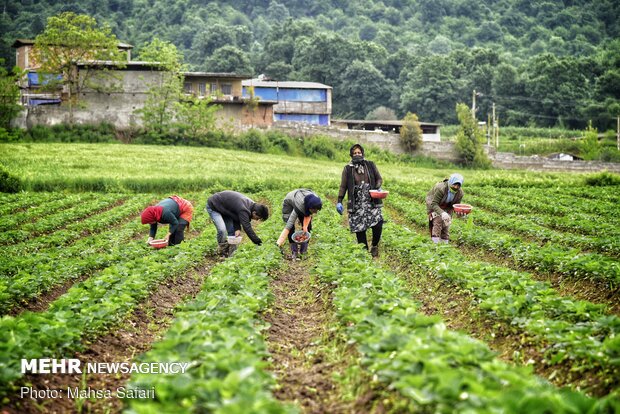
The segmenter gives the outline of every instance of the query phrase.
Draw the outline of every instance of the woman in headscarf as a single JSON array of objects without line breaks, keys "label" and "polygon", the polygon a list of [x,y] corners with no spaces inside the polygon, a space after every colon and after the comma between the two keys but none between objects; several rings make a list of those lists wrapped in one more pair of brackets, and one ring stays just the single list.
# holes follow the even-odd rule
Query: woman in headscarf
[{"label": "woman in headscarf", "polygon": [[174,195],[161,201],[155,206],[146,207],[141,214],[141,220],[142,224],[150,224],[150,230],[147,243],[152,241],[157,234],[157,223],[169,224],[169,230],[164,239],[168,241],[169,246],[180,244],[184,239],[184,231],[189,227],[193,214],[193,207],[190,202],[178,196]]},{"label": "woman in headscarf", "polygon": [[370,197],[370,190],[378,190],[382,185],[382,178],[376,166],[373,162],[364,159],[364,148],[359,144],[355,144],[350,149],[351,162],[345,166],[343,170],[336,208],[339,214],[343,214],[344,209],[342,202],[346,194],[348,195],[347,209],[348,213],[350,230],[356,234],[358,243],[363,244],[368,248],[366,232],[367,228],[372,228],[372,243],[370,248],[371,256],[378,257],[378,246],[382,232],[383,219],[381,209],[383,204],[381,199],[374,199]]},{"label": "woman in headscarf", "polygon": [[452,215],[454,211],[453,205],[461,202],[463,195],[462,185],[464,180],[462,175],[455,173],[448,178],[434,185],[427,195],[426,200],[427,210],[429,222],[429,229],[431,234],[431,238],[434,243],[442,242],[447,244],[449,240],[449,230],[452,220]]},{"label": "woman in headscarf", "polygon": [[311,232],[312,228],[312,216],[322,209],[322,202],[320,198],[310,190],[306,189],[297,189],[290,192],[285,196],[282,207],[282,218],[285,223],[285,227],[277,241],[278,246],[281,246],[286,238],[289,240],[291,252],[291,259],[295,259],[300,255],[306,254],[308,247],[308,240],[299,244],[292,239],[292,235],[295,231],[295,225],[298,220],[303,231]]}]

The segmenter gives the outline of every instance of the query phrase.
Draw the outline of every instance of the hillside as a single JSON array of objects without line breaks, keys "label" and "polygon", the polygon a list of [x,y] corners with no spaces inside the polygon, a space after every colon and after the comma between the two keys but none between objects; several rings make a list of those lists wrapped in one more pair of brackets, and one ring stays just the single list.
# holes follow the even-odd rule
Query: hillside
[{"label": "hillside", "polygon": [[10,67],[14,62],[14,52],[10,46],[15,38],[33,38],[44,30],[47,17],[68,10],[93,16],[101,23],[109,24],[119,39],[135,46],[134,58],[139,58],[140,48],[156,37],[170,41],[181,51],[191,70],[212,71],[233,71],[255,76],[262,73],[276,79],[317,81],[333,86],[335,117],[363,118],[379,107],[386,107],[398,118],[411,111],[427,122],[456,123],[455,105],[459,102],[471,103],[473,91],[477,92],[478,119],[485,119],[494,104],[502,125],[560,126],[583,129],[590,119],[598,130],[613,129],[620,107],[620,4],[611,0],[530,2],[519,0],[489,1],[424,0],[410,1],[389,0],[352,2],[329,0],[308,3],[299,1],[268,1],[202,2],[183,0],[36,1],[6,1],[0,19],[0,55]]}]

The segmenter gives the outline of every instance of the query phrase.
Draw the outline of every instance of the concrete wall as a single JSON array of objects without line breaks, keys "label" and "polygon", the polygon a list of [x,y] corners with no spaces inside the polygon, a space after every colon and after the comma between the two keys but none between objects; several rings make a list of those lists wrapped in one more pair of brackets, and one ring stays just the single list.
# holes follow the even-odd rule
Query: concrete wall
[{"label": "concrete wall", "polygon": [[[593,172],[606,170],[611,172],[620,173],[620,164],[594,161],[573,161],[553,160],[535,156],[518,156],[511,153],[496,152],[494,147],[484,145],[484,149],[491,160],[494,167],[502,169],[521,169],[535,171],[560,171]],[[324,135],[340,140],[352,140],[361,144],[372,145],[399,154],[404,152],[400,145],[400,138],[397,134],[374,131],[339,129],[326,127],[308,126],[297,124],[289,124],[277,123],[273,126],[293,136],[306,137],[314,135]],[[451,162],[458,161],[454,142],[429,142],[425,141],[417,154]]]}]

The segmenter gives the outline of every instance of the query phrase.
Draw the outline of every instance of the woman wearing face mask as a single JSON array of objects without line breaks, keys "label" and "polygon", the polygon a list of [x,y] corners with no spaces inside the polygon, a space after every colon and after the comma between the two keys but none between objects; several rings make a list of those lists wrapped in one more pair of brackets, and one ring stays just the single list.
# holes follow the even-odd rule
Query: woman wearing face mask
[{"label": "woman wearing face mask", "polygon": [[372,228],[372,243],[370,248],[371,256],[378,257],[378,245],[381,237],[383,221],[381,209],[383,204],[381,199],[374,199],[370,197],[369,191],[379,189],[382,185],[382,178],[376,166],[373,162],[364,159],[364,150],[361,145],[355,144],[350,149],[351,162],[345,166],[342,174],[338,200],[336,207],[339,214],[343,214],[344,209],[342,202],[348,192],[347,210],[349,215],[349,222],[350,230],[356,234],[358,243],[363,244],[368,248],[366,229]]},{"label": "woman wearing face mask", "polygon": [[447,244],[449,240],[449,230],[451,223],[452,214],[454,210],[453,205],[460,203],[463,196],[463,192],[462,188],[463,182],[463,178],[461,174],[454,173],[448,178],[436,184],[428,193],[426,199],[427,210],[429,221],[429,229],[431,234],[431,238],[434,243],[442,242]]}]

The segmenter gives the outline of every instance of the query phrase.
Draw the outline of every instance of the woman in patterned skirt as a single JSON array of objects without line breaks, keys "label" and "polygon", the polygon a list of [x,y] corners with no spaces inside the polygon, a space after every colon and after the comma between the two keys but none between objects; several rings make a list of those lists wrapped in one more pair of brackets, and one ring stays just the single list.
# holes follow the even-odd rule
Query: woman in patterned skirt
[{"label": "woman in patterned skirt", "polygon": [[372,199],[369,191],[379,189],[382,184],[382,178],[376,166],[373,162],[364,159],[364,148],[359,144],[354,144],[350,150],[351,162],[345,166],[342,175],[338,198],[336,207],[339,214],[343,214],[344,209],[342,202],[348,192],[347,212],[348,210],[350,230],[356,234],[358,243],[363,244],[368,248],[366,229],[372,228],[372,243],[370,248],[371,256],[378,257],[378,245],[381,237],[383,221],[381,209],[383,204],[381,199]]}]

